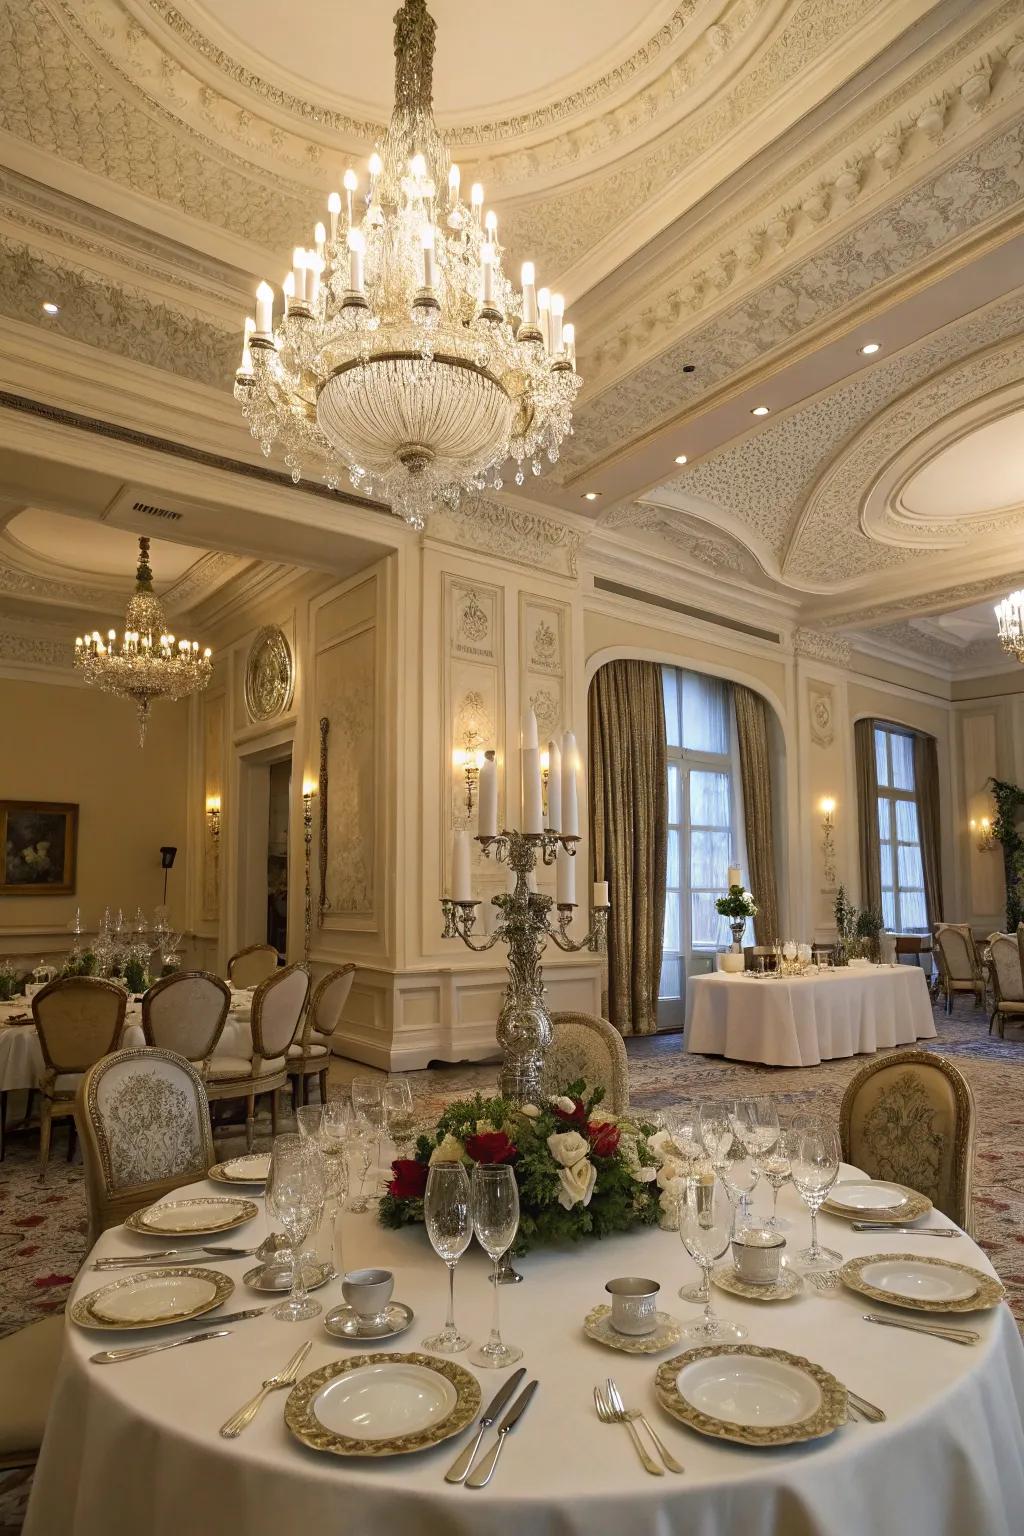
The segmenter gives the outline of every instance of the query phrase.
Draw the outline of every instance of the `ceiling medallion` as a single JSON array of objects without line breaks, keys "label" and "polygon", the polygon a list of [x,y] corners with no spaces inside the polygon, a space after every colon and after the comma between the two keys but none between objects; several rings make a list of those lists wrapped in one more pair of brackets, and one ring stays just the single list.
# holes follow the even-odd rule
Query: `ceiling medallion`
[{"label": "ceiling medallion", "polygon": [[462,199],[458,166],[452,165],[433,118],[432,79],[436,27],[423,0],[406,0],[395,16],[395,106],[379,152],[371,156],[364,189],[351,169],[328,199],[329,228],[317,223],[312,250],[297,248],[283,285],[284,311],[275,324],[273,288],[259,284],[255,317],[246,320],[243,354],[233,390],[253,434],[268,457],[277,441],[296,484],[311,463],[334,489],[346,469],[354,489],[387,501],[411,526],[422,529],[432,504],[455,504],[463,491],[501,488],[504,461],[514,459],[516,484],[558,458],[580,383],[575,371],[575,338],[560,295],[536,288],[533,263],[523,265],[521,293],[504,274],[495,213],[484,213],[483,187],[473,184],[468,205]]},{"label": "ceiling medallion", "polygon": [[1024,665],[1024,590],[1019,590],[1010,594],[995,607],[999,639],[1004,650]]},{"label": "ceiling medallion", "polygon": [[212,674],[211,649],[201,650],[198,641],[178,640],[169,631],[161,602],[153,592],[149,553],[150,539],[140,536],[136,588],[126,607],[124,632],[118,649],[116,632],[111,628],[105,644],[98,631],[76,638],[74,662],[87,683],[109,693],[132,700],[137,706],[140,747],[144,745],[151,702],[158,699],[176,700],[206,688]]},{"label": "ceiling medallion", "polygon": [[292,654],[286,637],[280,628],[268,625],[259,631],[250,649],[246,667],[244,689],[246,708],[252,721],[265,721],[283,713],[290,703],[294,677]]}]

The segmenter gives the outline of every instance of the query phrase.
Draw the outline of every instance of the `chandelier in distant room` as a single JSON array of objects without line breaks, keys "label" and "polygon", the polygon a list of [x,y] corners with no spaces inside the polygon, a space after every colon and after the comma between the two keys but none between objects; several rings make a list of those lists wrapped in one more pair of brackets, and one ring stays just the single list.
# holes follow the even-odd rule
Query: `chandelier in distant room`
[{"label": "chandelier in distant room", "polygon": [[999,638],[1005,651],[1024,664],[1024,589],[1010,594],[995,607]]},{"label": "chandelier in distant room", "polygon": [[335,488],[346,471],[354,488],[387,501],[411,526],[422,528],[431,505],[489,485],[500,490],[504,463],[513,459],[516,484],[558,458],[578,389],[573,326],[564,322],[564,299],[536,286],[533,263],[524,263],[519,290],[503,272],[496,215],[484,209],[483,188],[475,183],[465,203],[460,180],[432,117],[432,77],[436,27],[423,0],[406,0],[395,16],[395,103],[389,127],[361,182],[351,168],[327,202],[328,224],[316,224],[312,249],[297,247],[283,287],[284,308],[274,320],[275,291],[264,281],[257,290],[255,316],[246,320],[243,354],[233,390],[253,434],[267,456],[278,442],[296,484],[310,464]]},{"label": "chandelier in distant room", "polygon": [[98,631],[76,638],[74,660],[85,681],[103,691],[132,700],[137,706],[140,748],[144,743],[151,702],[161,699],[176,700],[206,688],[212,674],[211,649],[200,649],[199,642],[178,639],[169,631],[162,605],[153,591],[148,538],[140,536],[136,588],[126,607],[124,632],[118,645],[116,632],[111,628],[105,641]]}]

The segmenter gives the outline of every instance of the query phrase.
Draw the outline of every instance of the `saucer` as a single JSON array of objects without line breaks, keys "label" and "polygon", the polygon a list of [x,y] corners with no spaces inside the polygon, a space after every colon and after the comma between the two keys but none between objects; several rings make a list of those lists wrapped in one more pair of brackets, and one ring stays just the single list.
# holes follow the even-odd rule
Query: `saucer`
[{"label": "saucer", "polygon": [[801,1292],[803,1284],[800,1274],[794,1269],[784,1265],[780,1270],[778,1281],[771,1284],[756,1284],[743,1280],[735,1271],[731,1264],[725,1264],[714,1269],[711,1276],[713,1283],[724,1291],[747,1299],[759,1301],[778,1301],[790,1299]]},{"label": "saucer", "polygon": [[335,1337],[353,1341],[368,1340],[385,1340],[403,1333],[411,1324],[414,1318],[413,1310],[404,1303],[392,1301],[387,1308],[387,1322],[378,1326],[370,1326],[363,1323],[353,1307],[346,1304],[337,1307],[328,1313],[324,1320],[324,1326],[327,1332]]},{"label": "saucer", "polygon": [[636,1354],[650,1354],[657,1353],[677,1343],[682,1336],[682,1326],[674,1317],[662,1311],[656,1313],[656,1327],[651,1333],[636,1336],[623,1334],[611,1326],[611,1307],[601,1304],[587,1314],[583,1322],[583,1329],[588,1338],[607,1346],[624,1352]]},{"label": "saucer", "polygon": [[[285,1294],[292,1288],[292,1268],[290,1263],[277,1262],[259,1265],[243,1274],[243,1282],[258,1292]],[[307,1291],[315,1290],[336,1277],[333,1267],[329,1263],[307,1264],[303,1265],[303,1277]]]}]

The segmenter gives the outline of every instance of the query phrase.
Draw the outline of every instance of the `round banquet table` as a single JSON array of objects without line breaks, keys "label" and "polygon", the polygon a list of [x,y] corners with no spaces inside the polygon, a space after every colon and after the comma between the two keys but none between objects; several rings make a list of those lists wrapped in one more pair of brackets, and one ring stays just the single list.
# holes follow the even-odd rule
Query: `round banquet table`
[{"label": "round banquet table", "polygon": [[[284,1392],[271,1393],[254,1423],[232,1442],[219,1438],[218,1427],[308,1338],[314,1341],[303,1372],[363,1351],[326,1335],[319,1319],[288,1325],[267,1315],[234,1325],[231,1336],[115,1365],[90,1365],[88,1356],[103,1347],[169,1336],[175,1329],[125,1335],[82,1331],[71,1322],[23,1536],[274,1536],[301,1531],[356,1536],[761,1536],[886,1536],[917,1529],[932,1536],[1019,1536],[1024,1505],[1024,1347],[1007,1305],[953,1319],[983,1334],[976,1348],[861,1322],[867,1300],[847,1291],[806,1290],[794,1300],[766,1305],[715,1292],[718,1312],[748,1324],[750,1342],[803,1353],[888,1412],[886,1424],[851,1423],[815,1443],[772,1449],[749,1448],[701,1437],[671,1419],[657,1404],[652,1385],[657,1364],[686,1347],[686,1340],[655,1358],[616,1352],[584,1338],[580,1322],[615,1274],[649,1275],[661,1281],[661,1306],[683,1320],[698,1313],[675,1292],[696,1273],[675,1234],[648,1229],[562,1251],[532,1253],[519,1262],[526,1283],[501,1288],[502,1333],[524,1348],[523,1366],[541,1382],[535,1399],[511,1435],[490,1486],[478,1491],[445,1484],[443,1475],[470,1432],[422,1453],[381,1460],[336,1458],[295,1442],[283,1421]],[[341,1223],[345,1267],[383,1264],[395,1270],[395,1298],[411,1304],[417,1316],[407,1333],[373,1349],[411,1351],[443,1321],[447,1276],[420,1227],[386,1232],[370,1214],[346,1214]],[[629,1406],[642,1407],[686,1469],[684,1476],[645,1474],[623,1427],[598,1423],[591,1389],[613,1374]],[[845,1222],[822,1216],[821,1237],[848,1256],[906,1248],[992,1269],[972,1240],[906,1239],[854,1233]],[[456,1270],[458,1323],[478,1340],[487,1330],[491,1297],[484,1257],[474,1244]],[[808,1216],[789,1186],[778,1202],[794,1249],[807,1243]],[[227,1310],[266,1302],[240,1283],[251,1260],[207,1261],[237,1282]],[[158,1245],[119,1228],[104,1234],[93,1254],[144,1251]],[[223,1242],[257,1243],[267,1230],[262,1214]],[[507,1373],[478,1370],[485,1406]],[[75,1295],[117,1278],[84,1268]],[[341,1301],[336,1280],[316,1293],[327,1309]],[[223,1186],[203,1182],[192,1193],[224,1193]]]}]

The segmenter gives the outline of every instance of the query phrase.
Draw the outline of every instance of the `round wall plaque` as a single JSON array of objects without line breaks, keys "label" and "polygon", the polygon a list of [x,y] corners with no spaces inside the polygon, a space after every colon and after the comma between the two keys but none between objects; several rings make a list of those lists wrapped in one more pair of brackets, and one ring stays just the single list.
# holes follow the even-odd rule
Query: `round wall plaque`
[{"label": "round wall plaque", "polygon": [[249,652],[245,677],[245,703],[252,721],[268,720],[284,712],[291,701],[294,676],[291,650],[284,633],[277,626],[267,626],[259,631]]}]

